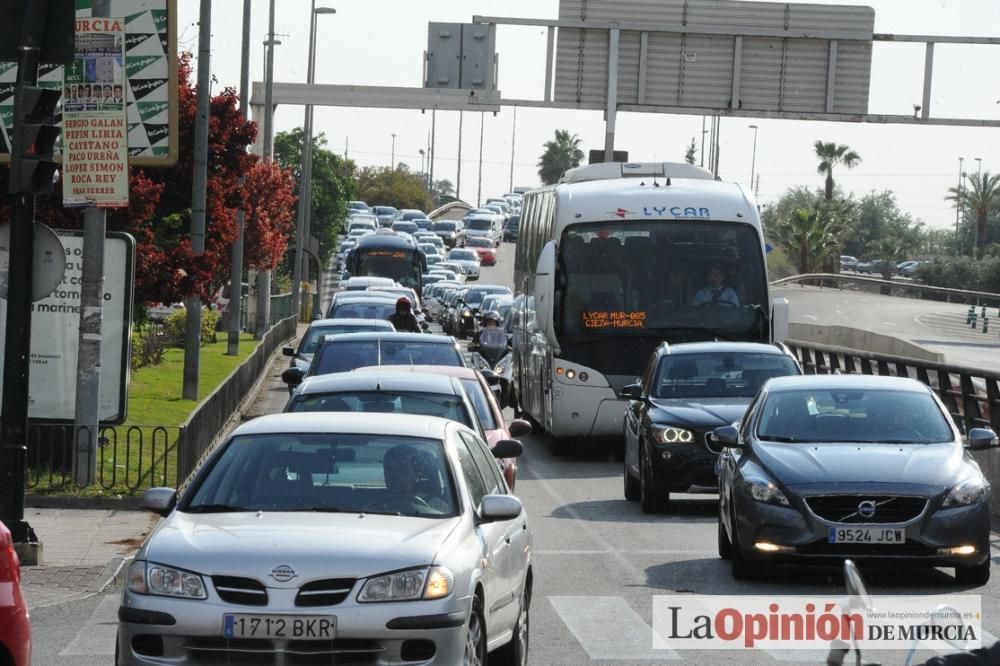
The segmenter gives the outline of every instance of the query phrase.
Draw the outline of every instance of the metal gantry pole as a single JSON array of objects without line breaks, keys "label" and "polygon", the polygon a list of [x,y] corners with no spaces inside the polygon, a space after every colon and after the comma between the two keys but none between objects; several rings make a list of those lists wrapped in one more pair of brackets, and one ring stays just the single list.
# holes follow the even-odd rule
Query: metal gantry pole
[{"label": "metal gantry pole", "polygon": [[436,154],[436,109],[432,109],[431,145],[429,160],[429,183],[428,187],[432,202],[432,207],[434,204],[434,166]]},{"label": "metal gantry pole", "polygon": [[754,133],[753,143],[752,158],[751,170],[750,183],[750,187],[753,188],[755,171],[755,162],[757,141],[758,125],[750,125],[749,128],[753,129]]},{"label": "metal gantry pole", "polygon": [[611,28],[609,34],[608,77],[606,115],[606,131],[604,149],[604,162],[611,162],[613,158],[616,126],[617,104],[618,72],[620,29]]},{"label": "metal gantry pole", "polygon": [[479,148],[477,196],[477,202],[476,206],[479,207],[482,205],[482,176],[483,158],[484,136],[484,126],[485,112],[481,112],[481,126]]},{"label": "metal gantry pole", "polygon": [[[195,121],[194,142],[191,225],[190,231],[192,252],[196,257],[205,251],[207,182],[208,176],[208,141],[211,89],[211,20],[212,0],[201,0],[199,24],[199,45],[197,91],[197,108]],[[186,306],[185,348],[183,386],[183,397],[188,400],[197,400],[200,369],[201,312],[202,306],[200,294],[194,294],[187,299]]]},{"label": "metal gantry pole", "polygon": [[515,106],[513,110],[512,136],[511,141],[511,157],[510,168],[509,187],[508,192],[513,192],[515,154],[516,136],[516,127],[517,107]]},{"label": "metal gantry pole", "polygon": [[[228,305],[228,334],[227,355],[235,356],[239,354],[239,343],[241,330],[243,254],[245,230],[245,212],[241,207],[236,214],[237,236],[231,250],[230,299]],[[249,60],[251,25],[251,0],[243,0],[243,21],[240,88],[240,113],[243,121],[247,122],[249,109]],[[241,176],[240,183],[245,183],[245,176]]]},{"label": "metal gantry pole", "polygon": [[[270,161],[273,157],[273,94],[274,56],[275,0],[269,0],[269,21],[265,73],[265,97],[263,151],[263,159]],[[263,338],[269,328],[270,312],[271,270],[263,270],[258,272],[257,283],[257,299],[256,320],[254,330],[254,337],[259,340]]]},{"label": "metal gantry pole", "polygon": [[464,113],[460,110],[459,115],[458,153],[457,166],[456,193],[456,199],[461,200],[461,183],[462,161],[462,146],[463,124]]},{"label": "metal gantry pole", "polygon": [[[78,351],[74,417],[74,480],[78,487],[87,487],[96,482],[100,413],[101,349],[103,314],[104,270],[104,252],[107,217],[106,208],[88,207],[84,212],[84,228],[78,335]],[[110,13],[110,0],[93,0],[92,17],[107,17]]]}]

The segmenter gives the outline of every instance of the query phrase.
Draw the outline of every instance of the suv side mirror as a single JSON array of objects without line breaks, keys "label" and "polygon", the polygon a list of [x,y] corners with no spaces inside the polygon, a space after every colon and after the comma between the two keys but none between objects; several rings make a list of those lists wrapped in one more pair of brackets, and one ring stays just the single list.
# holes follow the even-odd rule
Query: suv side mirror
[{"label": "suv side mirror", "polygon": [[282,347],[282,355],[291,357],[295,356],[295,348],[288,346]]},{"label": "suv side mirror", "polygon": [[298,386],[303,380],[304,376],[304,372],[301,368],[295,367],[291,367],[282,372],[281,377],[282,381],[290,386]]},{"label": "suv side mirror", "polygon": [[624,386],[620,391],[619,396],[624,399],[637,400],[641,398],[641,384],[637,383]]},{"label": "suv side mirror", "polygon": [[1000,446],[997,435],[993,430],[982,428],[974,428],[969,430],[967,448],[972,451],[986,450]]},{"label": "suv side mirror", "polygon": [[721,446],[729,448],[743,448],[739,444],[739,432],[736,427],[729,425],[718,427],[712,431],[713,440]]}]

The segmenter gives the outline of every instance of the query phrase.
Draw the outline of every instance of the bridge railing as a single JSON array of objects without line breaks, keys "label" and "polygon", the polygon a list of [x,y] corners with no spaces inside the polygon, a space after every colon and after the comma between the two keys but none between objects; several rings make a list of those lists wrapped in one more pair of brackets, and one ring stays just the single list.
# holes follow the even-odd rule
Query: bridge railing
[{"label": "bridge railing", "polygon": [[812,273],[792,276],[772,281],[770,286],[781,286],[794,283],[823,285],[829,283],[866,285],[876,287],[890,295],[895,292],[899,295],[921,298],[933,297],[937,300],[980,306],[1000,306],[1000,294],[947,288],[923,284],[907,280],[888,280],[855,275]]},{"label": "bridge railing", "polygon": [[784,341],[798,358],[806,374],[856,374],[910,377],[930,386],[937,394],[963,432],[976,427],[985,427],[1000,432],[1000,374],[973,368],[955,366],[903,357],[793,340]]}]

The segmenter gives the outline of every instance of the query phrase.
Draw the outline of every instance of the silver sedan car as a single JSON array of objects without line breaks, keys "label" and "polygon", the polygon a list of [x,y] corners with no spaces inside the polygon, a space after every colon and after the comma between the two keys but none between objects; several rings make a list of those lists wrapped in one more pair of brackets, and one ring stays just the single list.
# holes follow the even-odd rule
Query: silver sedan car
[{"label": "silver sedan car", "polygon": [[144,506],[167,516],[144,542],[131,566],[119,613],[118,664],[341,663],[383,665],[486,664],[515,664],[526,664],[532,573],[531,532],[520,501],[510,494],[493,458],[520,454],[522,445],[509,439],[491,451],[476,433],[453,420],[402,414],[296,414],[265,415],[240,427],[215,452],[182,495],[164,487],[146,491]]}]

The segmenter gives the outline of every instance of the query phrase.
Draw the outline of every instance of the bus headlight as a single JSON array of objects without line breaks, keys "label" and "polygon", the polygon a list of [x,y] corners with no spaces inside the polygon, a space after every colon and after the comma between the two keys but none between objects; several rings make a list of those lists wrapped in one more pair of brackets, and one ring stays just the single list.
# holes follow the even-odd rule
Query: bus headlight
[{"label": "bus headlight", "polygon": [[653,426],[652,431],[654,439],[658,444],[685,444],[694,442],[694,434],[688,430],[671,426],[661,427]]}]

